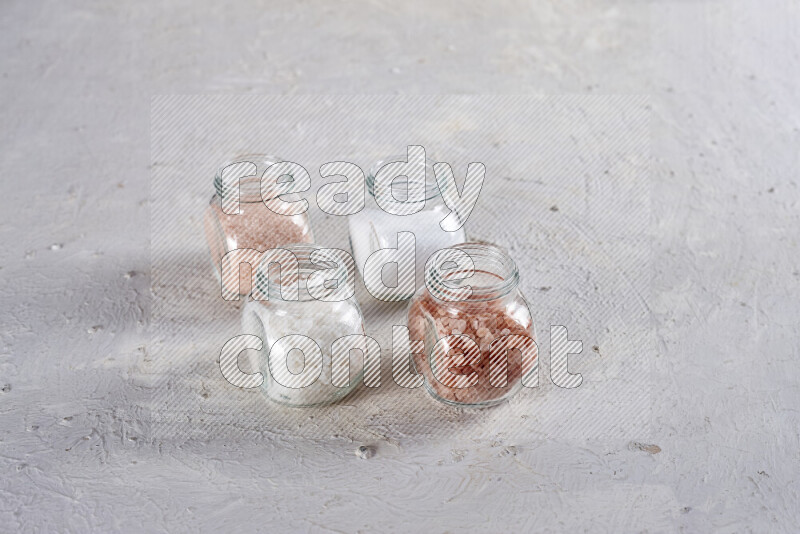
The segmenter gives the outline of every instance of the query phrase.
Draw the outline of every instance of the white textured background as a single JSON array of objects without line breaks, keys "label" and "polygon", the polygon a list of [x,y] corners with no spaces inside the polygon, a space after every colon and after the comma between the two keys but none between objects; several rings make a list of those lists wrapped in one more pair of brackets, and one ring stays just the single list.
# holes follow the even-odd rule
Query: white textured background
[{"label": "white textured background", "polygon": [[[796,0],[634,1],[561,0],[550,2],[386,2],[223,5],[219,3],[4,2],[0,8],[3,176],[0,266],[0,531],[115,531],[260,530],[332,532],[377,531],[549,530],[628,532],[800,530],[798,344],[800,107],[797,99],[800,64],[800,5]],[[376,456],[362,461],[352,453],[361,442],[346,438],[302,439],[265,429],[230,438],[215,432],[171,436],[151,429],[152,415],[136,408],[156,394],[142,371],[149,361],[149,113],[152,94],[201,92],[306,93],[631,93],[652,95],[652,285],[649,304],[657,344],[653,374],[651,433],[600,441],[517,434],[510,440],[462,435],[432,445],[414,437],[374,442]]]}]

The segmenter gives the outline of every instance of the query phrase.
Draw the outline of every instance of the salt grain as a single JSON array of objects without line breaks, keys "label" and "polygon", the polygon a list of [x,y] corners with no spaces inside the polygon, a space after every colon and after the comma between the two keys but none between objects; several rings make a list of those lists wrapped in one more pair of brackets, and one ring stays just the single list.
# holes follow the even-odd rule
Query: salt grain
[{"label": "salt grain", "polygon": [[374,449],[371,447],[365,446],[361,446],[356,449],[355,453],[358,458],[363,459],[367,459],[371,458],[374,454]]}]

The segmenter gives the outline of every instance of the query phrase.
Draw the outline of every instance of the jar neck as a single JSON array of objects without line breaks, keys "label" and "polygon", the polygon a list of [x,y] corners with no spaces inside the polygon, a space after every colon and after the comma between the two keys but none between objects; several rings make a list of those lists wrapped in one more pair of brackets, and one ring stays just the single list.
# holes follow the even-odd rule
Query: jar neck
[{"label": "jar neck", "polygon": [[[271,300],[293,302],[304,302],[316,300],[312,294],[326,293],[346,285],[348,273],[346,266],[337,260],[335,256],[327,252],[319,245],[303,243],[284,245],[279,248],[292,252],[297,260],[297,270],[295,271],[282,264],[280,270],[276,267],[272,269],[262,261],[258,266],[256,271],[254,296],[259,300]],[[291,298],[291,291],[297,287],[297,299]],[[325,271],[325,276],[313,275]]]},{"label": "jar neck", "polygon": [[[436,162],[429,159],[425,163],[425,181],[423,189],[425,202],[427,207],[434,205],[443,204],[443,200],[441,196],[441,191],[438,185],[433,167]],[[377,200],[381,200],[376,195],[375,179],[378,173],[383,166],[389,163],[400,161],[406,161],[407,156],[402,155],[388,157],[377,161],[370,169],[366,178],[366,183],[367,189],[370,195]],[[398,202],[402,202],[408,198],[409,191],[408,177],[399,175],[393,180],[391,189],[385,191],[384,196],[391,196],[391,200]]]},{"label": "jar neck", "polygon": [[214,186],[217,194],[223,202],[239,200],[238,202],[247,204],[258,203],[278,196],[278,192],[271,194],[269,189],[262,193],[261,178],[266,170],[272,165],[284,161],[280,157],[263,154],[246,154],[224,164],[218,170],[214,179]]},{"label": "jar neck", "polygon": [[[442,271],[431,265],[426,278],[427,288],[431,295],[438,300],[465,305],[476,303],[513,299],[519,284],[520,277],[515,263],[505,250],[496,245],[487,243],[472,242],[455,245],[448,248],[465,252],[471,259],[474,265],[474,273],[469,278],[462,278],[467,274],[462,270]],[[470,296],[462,300],[454,301],[447,297],[453,295],[453,290],[469,285],[472,290]]]}]

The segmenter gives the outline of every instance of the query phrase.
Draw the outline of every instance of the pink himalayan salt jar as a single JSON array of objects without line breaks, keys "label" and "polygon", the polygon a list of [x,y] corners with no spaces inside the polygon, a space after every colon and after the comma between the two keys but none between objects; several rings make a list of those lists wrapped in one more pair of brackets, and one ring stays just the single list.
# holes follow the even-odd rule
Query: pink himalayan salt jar
[{"label": "pink himalayan salt jar", "polygon": [[[261,177],[268,166],[283,160],[275,156],[253,154],[239,157],[219,168],[214,180],[215,191],[204,214],[204,226],[214,273],[217,279],[229,293],[236,293],[242,296],[251,294],[251,276],[244,267],[238,277],[235,272],[222,283],[220,273],[220,263],[224,255],[231,250],[247,248],[262,251],[294,243],[313,243],[313,235],[308,211],[297,215],[281,215],[270,210],[264,203],[264,199],[270,200],[269,194],[262,198]],[[239,169],[249,170],[248,175],[228,183],[223,181],[223,171],[234,172]],[[254,274],[258,259],[254,256],[249,263]],[[295,200],[291,195],[283,195],[286,201]],[[238,215],[235,205],[238,190]]]},{"label": "pink himalayan salt jar", "polygon": [[[466,243],[448,247],[468,253],[474,263],[474,275],[466,279],[454,281],[459,276],[458,272],[432,276],[432,293],[424,284],[410,301],[408,313],[408,326],[411,340],[424,340],[424,353],[412,355],[416,372],[423,375],[427,391],[436,399],[447,404],[465,407],[484,407],[497,404],[520,392],[524,378],[531,378],[536,371],[538,352],[535,342],[535,328],[527,303],[519,288],[519,274],[514,262],[503,249],[487,243]],[[436,297],[452,291],[452,287],[472,286],[472,296],[460,302],[443,301]],[[445,338],[437,354],[433,350],[437,342]]]}]

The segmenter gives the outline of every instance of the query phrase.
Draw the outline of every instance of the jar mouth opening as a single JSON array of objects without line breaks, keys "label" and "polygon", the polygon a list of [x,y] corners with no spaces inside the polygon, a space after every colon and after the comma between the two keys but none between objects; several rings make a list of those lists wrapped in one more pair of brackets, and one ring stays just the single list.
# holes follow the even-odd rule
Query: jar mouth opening
[{"label": "jar mouth opening", "polygon": [[[427,158],[424,164],[425,170],[424,196],[426,201],[441,197],[441,191],[437,182],[435,173],[433,167],[437,162],[429,158]],[[394,162],[407,162],[407,155],[395,155],[380,159],[371,166],[366,178],[366,184],[369,194],[375,198],[375,179],[377,174],[384,165]],[[390,195],[395,202],[403,202],[408,196],[408,176],[399,175],[393,180]]]},{"label": "jar mouth opening", "polygon": [[[295,286],[299,287],[298,296],[299,301],[315,300],[308,290],[315,290],[326,291],[340,287],[347,282],[348,271],[346,265],[339,262],[335,255],[325,252],[324,248],[319,245],[306,243],[295,243],[276,247],[293,253],[298,260],[298,270],[294,273],[289,273],[284,269],[269,269],[269,265],[258,264],[255,279],[255,288],[263,299],[266,294],[270,299],[283,300],[283,296],[287,289]],[[310,279],[312,275],[322,271],[330,271],[330,277]],[[318,250],[323,252],[315,254]]]},{"label": "jar mouth opening", "polygon": [[451,246],[447,248],[462,251],[469,255],[474,264],[474,271],[471,277],[462,278],[469,273],[463,270],[451,270],[443,272],[433,267],[427,271],[432,282],[427,288],[432,296],[440,300],[453,301],[456,294],[455,290],[465,286],[470,286],[472,290],[470,297],[455,300],[466,303],[487,301],[500,298],[508,294],[518,286],[520,278],[515,262],[503,248],[495,244],[483,242],[469,242]]},{"label": "jar mouth opening", "polygon": [[[240,155],[220,166],[217,171],[214,180],[214,186],[217,194],[224,200],[231,197],[236,198],[238,190],[238,198],[240,203],[256,203],[275,198],[281,194],[268,183],[262,194],[261,178],[266,170],[272,165],[285,160],[275,155],[253,153]],[[247,173],[237,179],[231,177]]]}]

